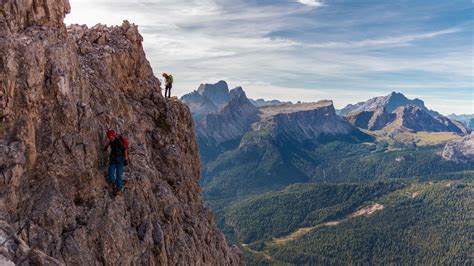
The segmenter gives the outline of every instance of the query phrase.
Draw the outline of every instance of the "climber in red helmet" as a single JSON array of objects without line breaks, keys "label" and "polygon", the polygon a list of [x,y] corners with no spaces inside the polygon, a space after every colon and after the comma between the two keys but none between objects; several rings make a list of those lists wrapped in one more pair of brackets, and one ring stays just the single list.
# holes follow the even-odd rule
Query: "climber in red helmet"
[{"label": "climber in red helmet", "polygon": [[171,91],[173,80],[173,76],[171,74],[163,73],[162,75],[165,79],[165,98],[170,98],[171,96]]},{"label": "climber in red helmet", "polygon": [[106,150],[110,145],[111,149],[109,160],[108,175],[110,183],[113,185],[113,190],[115,195],[117,195],[122,191],[123,185],[122,177],[123,171],[123,166],[128,164],[128,139],[121,135],[118,135],[116,131],[112,130],[108,130],[106,133],[109,143],[105,146],[104,150]]}]

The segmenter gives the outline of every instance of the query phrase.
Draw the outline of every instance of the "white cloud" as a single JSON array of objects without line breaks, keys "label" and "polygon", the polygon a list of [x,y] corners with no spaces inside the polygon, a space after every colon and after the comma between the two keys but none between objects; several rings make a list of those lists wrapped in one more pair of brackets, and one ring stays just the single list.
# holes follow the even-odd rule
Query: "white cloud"
[{"label": "white cloud", "polygon": [[[110,25],[121,24],[124,19],[137,24],[143,37],[146,54],[156,73],[171,72],[175,78],[175,93],[181,95],[195,88],[202,82],[215,82],[223,78],[234,86],[242,85],[251,97],[278,98],[285,100],[316,100],[324,98],[334,99],[337,106],[383,94],[404,86],[412,90],[425,87],[440,88],[472,87],[472,53],[471,46],[463,48],[438,47],[434,50],[428,50],[415,56],[411,53],[392,54],[384,49],[396,47],[410,49],[425,40],[437,40],[466,29],[453,27],[442,30],[424,31],[420,28],[404,29],[395,33],[385,30],[375,33],[369,32],[358,35],[339,31],[353,27],[353,20],[319,19],[317,14],[307,18],[304,13],[323,5],[323,1],[300,0],[303,5],[288,4],[256,5],[244,0],[136,0],[132,1],[118,0],[71,0],[72,12],[66,18],[66,22],[93,25],[99,22]],[[430,73],[441,79],[431,82],[425,78],[407,78],[397,83],[371,79],[373,74],[396,73],[401,71]],[[306,34],[304,26],[312,26],[310,34],[318,34],[311,38],[298,38]],[[335,27],[339,33],[325,36],[324,31]],[[300,36],[282,34],[275,37],[274,32],[293,33],[300,30]],[[330,38],[336,41],[319,40],[319,36]],[[371,17],[370,25],[377,18]]]},{"label": "white cloud", "polygon": [[313,7],[319,7],[323,6],[323,5],[322,1],[318,0],[296,0],[300,3],[304,5],[310,6]]},{"label": "white cloud", "polygon": [[313,44],[310,46],[317,48],[353,48],[370,47],[393,46],[403,46],[411,44],[413,42],[423,40],[430,39],[444,35],[454,33],[461,32],[463,28],[451,28],[443,30],[431,32],[406,35],[397,36],[393,36],[377,39],[368,39],[359,41],[341,42],[330,42]]}]

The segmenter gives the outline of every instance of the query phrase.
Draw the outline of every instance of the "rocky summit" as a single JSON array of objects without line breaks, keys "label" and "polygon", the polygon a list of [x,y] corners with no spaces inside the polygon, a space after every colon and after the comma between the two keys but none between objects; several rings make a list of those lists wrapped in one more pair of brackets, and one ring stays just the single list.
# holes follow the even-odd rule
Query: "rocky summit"
[{"label": "rocky summit", "polygon": [[469,134],[471,130],[460,122],[448,118],[441,115],[433,116],[421,108],[409,105],[399,107],[392,113],[387,112],[385,108],[379,108],[369,111],[364,111],[351,113],[344,117],[348,121],[352,124],[360,128],[367,129],[372,131],[377,130],[385,130],[391,132],[403,132],[407,131],[416,132],[422,131],[429,132],[452,132],[461,135]]},{"label": "rocky summit", "polygon": [[397,93],[393,93],[388,96],[382,97],[376,97],[367,101],[353,105],[349,105],[345,108],[339,111],[340,115],[345,114],[344,118],[352,124],[363,129],[367,129],[372,131],[377,130],[385,130],[392,133],[409,131],[414,132],[424,131],[427,132],[452,132],[461,135],[469,134],[471,130],[467,126],[460,122],[442,115],[437,112],[428,109],[424,106],[424,102],[418,99],[410,100],[406,98],[403,94]]},{"label": "rocky summit", "polygon": [[351,113],[356,113],[364,111],[372,111],[379,108],[383,108],[390,113],[394,111],[399,107],[409,105],[416,106],[429,113],[433,115],[438,115],[438,113],[430,110],[425,106],[423,101],[419,99],[415,99],[411,100],[406,97],[401,93],[393,92],[386,96],[375,97],[368,100],[364,102],[360,102],[355,104],[350,104],[337,112],[341,115],[347,115]]},{"label": "rocky summit", "polygon": [[[0,265],[43,265],[238,265],[242,263],[240,251],[228,247],[223,235],[215,225],[212,212],[202,203],[198,181],[201,171],[192,118],[189,109],[176,99],[165,100],[162,95],[160,83],[153,73],[142,47],[142,39],[135,25],[125,22],[121,26],[109,27],[98,25],[91,28],[75,25],[66,28],[62,19],[70,10],[68,0],[49,1],[43,0],[7,0],[1,2],[0,25]],[[105,176],[107,154],[103,149],[107,142],[105,131],[111,127],[130,139],[130,164],[125,170],[125,185],[123,193],[114,197]]]}]

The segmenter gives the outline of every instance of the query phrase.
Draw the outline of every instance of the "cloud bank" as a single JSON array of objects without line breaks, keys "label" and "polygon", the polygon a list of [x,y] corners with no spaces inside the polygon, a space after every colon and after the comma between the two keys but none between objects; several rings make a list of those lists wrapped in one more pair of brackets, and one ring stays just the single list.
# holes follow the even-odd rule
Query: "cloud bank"
[{"label": "cloud bank", "polygon": [[461,1],[452,1],[427,5],[425,1],[365,1],[275,0],[271,2],[259,0],[137,0],[133,1],[113,0],[71,0],[72,13],[66,17],[66,22],[93,25],[100,22],[110,25],[121,24],[124,18],[139,25],[147,55],[156,73],[171,72],[175,78],[175,93],[181,95],[195,88],[202,82],[215,82],[222,79],[228,80],[231,86],[242,85],[251,97],[278,98],[282,100],[318,100],[324,98],[332,99],[338,107],[396,90],[426,99],[431,108],[447,113],[454,112],[473,113],[473,55],[472,48],[473,20],[467,5]]}]

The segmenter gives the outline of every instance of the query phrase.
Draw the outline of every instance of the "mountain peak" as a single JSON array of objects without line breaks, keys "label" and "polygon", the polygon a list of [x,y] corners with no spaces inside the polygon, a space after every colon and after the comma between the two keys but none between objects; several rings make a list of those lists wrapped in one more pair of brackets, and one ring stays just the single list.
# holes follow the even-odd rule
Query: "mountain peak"
[{"label": "mountain peak", "polygon": [[200,94],[208,99],[217,106],[220,107],[227,103],[230,97],[228,84],[224,81],[220,81],[214,84],[201,84],[197,90],[199,94]]},{"label": "mountain peak", "polygon": [[242,86],[241,88],[240,86],[235,88],[230,91],[230,98],[239,97],[240,99],[240,97],[244,98],[243,97],[247,98],[246,95],[246,94],[242,88]]},{"label": "mountain peak", "polygon": [[342,115],[347,115],[350,113],[358,113],[362,111],[372,111],[379,108],[385,108],[386,111],[390,113],[396,110],[398,107],[408,105],[417,106],[422,109],[434,116],[439,114],[426,108],[423,101],[417,98],[412,100],[408,99],[403,93],[393,91],[389,95],[385,96],[381,96],[372,98],[364,102],[360,102],[356,104],[350,104],[338,112]]},{"label": "mountain peak", "polygon": [[403,93],[392,91],[394,92],[391,92],[388,96],[387,94],[386,98],[393,99],[408,99]]},{"label": "mountain peak", "polygon": [[207,93],[227,92],[229,91],[228,85],[226,81],[221,80],[214,84],[205,83],[200,85],[197,91],[201,94],[203,95]]}]

